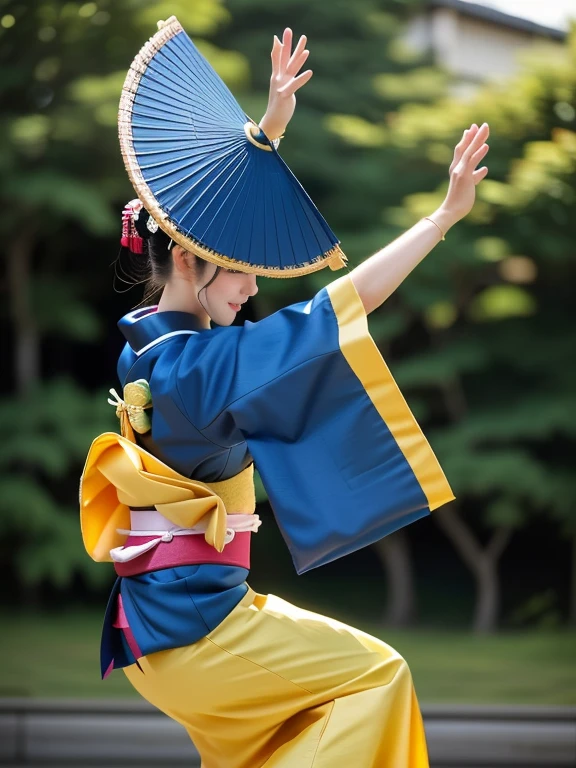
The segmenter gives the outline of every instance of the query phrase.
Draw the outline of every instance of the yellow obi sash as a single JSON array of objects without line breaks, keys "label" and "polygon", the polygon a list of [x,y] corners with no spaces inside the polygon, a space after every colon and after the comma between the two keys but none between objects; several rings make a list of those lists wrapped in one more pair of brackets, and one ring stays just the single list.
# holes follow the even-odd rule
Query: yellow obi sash
[{"label": "yellow obi sash", "polygon": [[223,552],[226,529],[226,514],[252,514],[255,510],[255,494],[252,465],[234,477],[224,481],[209,484],[187,478],[172,469],[128,438],[113,432],[106,432],[96,438],[90,448],[80,482],[80,510],[82,537],[87,553],[97,562],[111,562],[110,550],[123,545],[125,538],[117,529],[130,529],[130,507],[153,507],[176,526],[190,529],[206,516],[209,518],[204,540],[219,552]]}]

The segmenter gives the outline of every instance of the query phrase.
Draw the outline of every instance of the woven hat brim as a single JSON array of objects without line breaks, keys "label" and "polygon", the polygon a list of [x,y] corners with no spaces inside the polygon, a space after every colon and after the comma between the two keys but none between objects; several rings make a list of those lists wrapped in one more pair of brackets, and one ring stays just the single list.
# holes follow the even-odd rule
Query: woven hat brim
[{"label": "woven hat brim", "polygon": [[119,134],[121,150],[129,177],[140,200],[166,234],[187,250],[222,267],[278,278],[297,277],[329,266],[334,269],[344,266],[346,260],[336,237],[298,181],[265,137],[265,147],[247,139],[244,128],[247,118],[226,86],[197,50],[176,19],[172,16],[143,47],[132,63],[122,90],[119,112]]}]

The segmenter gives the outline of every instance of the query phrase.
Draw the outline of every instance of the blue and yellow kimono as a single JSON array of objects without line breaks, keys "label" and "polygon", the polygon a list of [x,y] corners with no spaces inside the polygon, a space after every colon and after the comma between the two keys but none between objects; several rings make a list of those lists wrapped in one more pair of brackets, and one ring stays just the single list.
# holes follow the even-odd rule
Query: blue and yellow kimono
[{"label": "blue and yellow kimono", "polygon": [[[118,323],[127,341],[117,368],[121,384],[145,378],[152,394],[151,427],[146,448],[182,476],[210,484],[236,477],[254,462],[260,474],[279,525],[299,572],[315,567],[368,544],[416,520],[453,498],[447,481],[368,332],[366,313],[349,275],[321,290],[311,301],[294,304],[256,323],[202,331],[194,315],[146,308],[132,312]],[[116,581],[109,606],[102,641],[102,670],[121,666],[143,696],[186,727],[201,754],[204,768],[245,768],[385,766],[391,768],[428,766],[422,722],[405,660],[386,644],[341,623],[299,609],[273,596],[256,595],[246,584],[247,569],[226,565],[201,564],[164,569]],[[113,625],[119,595],[134,640],[142,655],[137,662],[124,632]]]}]

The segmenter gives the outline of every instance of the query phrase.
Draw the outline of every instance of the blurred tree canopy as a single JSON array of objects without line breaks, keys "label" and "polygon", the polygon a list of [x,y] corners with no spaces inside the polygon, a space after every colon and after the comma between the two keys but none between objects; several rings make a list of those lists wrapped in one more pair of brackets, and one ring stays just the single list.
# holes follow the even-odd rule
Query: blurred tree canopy
[{"label": "blurred tree canopy", "polygon": [[426,399],[429,413],[443,414],[444,423],[431,437],[466,515],[459,517],[454,504],[433,514],[474,573],[479,589],[474,626],[487,631],[496,625],[499,597],[496,566],[513,530],[526,525],[537,515],[561,521],[561,531],[576,540],[576,483],[570,461],[576,436],[576,412],[572,404],[576,381],[576,329],[571,315],[576,223],[571,213],[576,197],[576,27],[563,51],[531,55],[520,75],[505,83],[484,86],[469,103],[445,98],[430,106],[408,105],[394,116],[390,137],[398,153],[411,163],[414,190],[401,209],[387,211],[389,219],[404,228],[442,202],[446,186],[445,170],[463,128],[486,120],[491,127],[488,179],[479,187],[479,199],[473,211],[400,288],[395,299],[425,332],[423,343],[395,369],[400,384]]},{"label": "blurred tree canopy", "polygon": [[[5,74],[1,86],[5,108],[0,123],[3,141],[0,156],[3,201],[0,228],[4,236],[9,302],[3,310],[13,338],[11,353],[13,380],[0,415],[0,430],[8,447],[0,464],[0,491],[4,512],[0,520],[0,536],[3,542],[16,533],[22,542],[18,548],[6,547],[7,560],[29,585],[50,579],[64,586],[78,569],[95,575],[80,549],[74,509],[69,503],[89,436],[116,424],[102,393],[93,393],[90,372],[75,382],[42,357],[52,342],[61,350],[102,343],[104,328],[98,306],[110,291],[102,272],[89,263],[96,246],[108,245],[118,226],[118,211],[131,191],[119,157],[116,122],[119,93],[130,62],[159,19],[175,14],[249,112],[264,114],[267,97],[272,36],[304,13],[309,36],[317,42],[319,77],[302,106],[302,121],[292,140],[295,165],[322,204],[351,221],[348,198],[332,194],[339,181],[338,164],[348,145],[339,138],[351,119],[355,130],[368,126],[367,119],[381,117],[392,103],[371,86],[373,76],[412,70],[413,60],[405,54],[386,55],[401,26],[396,14],[405,15],[404,3],[365,0],[353,7],[341,1],[327,14],[323,3],[284,2],[272,5],[259,2],[231,2],[226,6],[218,0],[187,2],[137,2],[133,0],[85,2],[40,1],[32,6],[19,2],[2,3],[0,22],[0,56]],[[375,142],[363,140],[347,154],[358,184],[370,169],[365,149]],[[335,115],[336,135],[321,121],[332,98],[343,114]],[[286,291],[261,303],[260,313],[292,299]],[[32,525],[12,509],[17,497],[21,508],[34,510]],[[18,411],[27,413],[26,427],[14,441]],[[348,31],[350,44],[343,48],[337,42]],[[322,168],[309,167],[312,157],[321,158]],[[57,477],[60,494],[51,487],[51,477]],[[63,407],[76,418],[62,416]],[[356,168],[353,156],[364,163]]]},{"label": "blurred tree canopy", "polygon": [[[214,0],[58,2],[0,2],[0,90],[4,107],[0,120],[0,230],[3,236],[6,300],[1,319],[11,338],[3,352],[4,396],[0,406],[0,550],[6,563],[30,585],[51,581],[63,587],[78,573],[94,581],[110,578],[85,557],[77,528],[77,482],[91,437],[117,424],[102,387],[115,385],[113,370],[119,340],[109,341],[110,324],[129,307],[111,294],[109,265],[116,253],[120,209],[132,193],[118,151],[116,117],[120,89],[129,64],[160,18],[175,14],[231,88],[248,114],[258,120],[266,109],[272,36],[287,26],[308,35],[314,78],[298,95],[298,107],[280,151],[339,236],[353,263],[381,247],[441,202],[454,144],[471,121],[491,123],[489,172],[472,215],[459,224],[371,320],[372,331],[438,454],[459,498],[459,505],[433,513],[478,581],[475,627],[487,631],[495,626],[499,611],[498,562],[514,530],[543,517],[576,542],[576,487],[569,464],[576,431],[571,395],[574,390],[574,323],[569,295],[574,276],[573,247],[576,225],[570,214],[576,192],[576,31],[558,56],[534,57],[514,81],[484,87],[467,103],[449,97],[450,76],[406,48],[401,35],[403,23],[422,3],[396,0],[276,0]],[[314,291],[334,277],[323,272],[298,281],[268,280],[255,305],[260,316]],[[406,541],[392,557],[408,581],[400,586],[405,601],[412,588]]]},{"label": "blurred tree canopy", "polygon": [[[78,528],[76,503],[79,472],[91,438],[104,429],[117,427],[104,393],[92,391],[90,370],[80,384],[66,376],[66,364],[60,376],[45,355],[52,339],[59,348],[101,343],[103,328],[94,301],[99,292],[104,296],[111,288],[86,257],[94,253],[89,240],[114,236],[118,225],[118,208],[129,193],[119,157],[116,122],[120,89],[132,57],[169,9],[178,12],[192,33],[208,34],[226,14],[218,0],[197,0],[192,10],[189,3],[115,2],[64,2],[41,0],[35,3],[3,2],[0,8],[0,58],[3,74],[0,86],[3,108],[0,120],[0,168],[1,184],[0,230],[3,236],[9,302],[1,310],[11,330],[12,386],[0,405],[0,432],[4,447],[0,457],[0,540],[4,562],[15,569],[23,583],[31,587],[48,580],[63,588],[78,571],[95,583],[110,578],[105,569],[98,569],[84,555]],[[223,53],[219,59],[224,67],[228,59]]]}]

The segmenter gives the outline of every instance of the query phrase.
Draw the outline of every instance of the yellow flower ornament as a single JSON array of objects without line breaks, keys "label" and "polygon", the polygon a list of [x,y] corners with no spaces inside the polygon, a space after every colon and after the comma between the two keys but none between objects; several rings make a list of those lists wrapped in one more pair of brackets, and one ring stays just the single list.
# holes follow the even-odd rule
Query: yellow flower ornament
[{"label": "yellow flower ornament", "polygon": [[151,420],[146,411],[152,407],[151,393],[148,382],[144,379],[126,384],[123,390],[123,398],[120,397],[114,388],[108,390],[114,399],[108,398],[108,403],[116,406],[116,415],[120,418],[122,434],[127,434],[127,421],[133,430],[139,434],[144,434],[151,430]]}]

